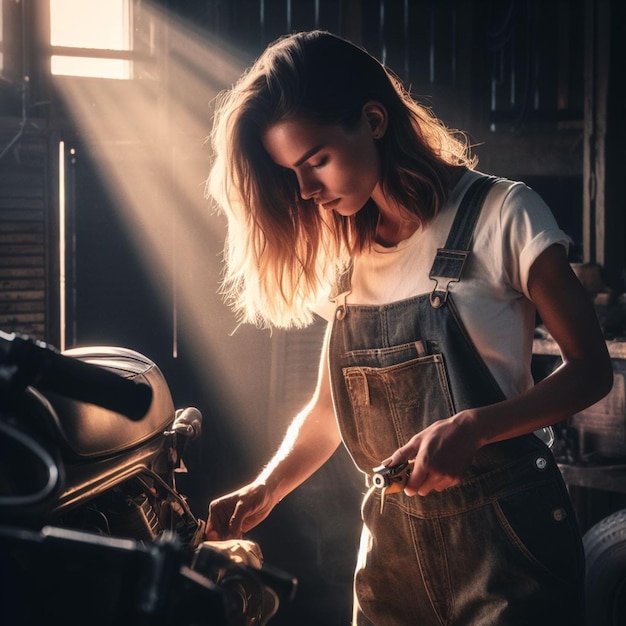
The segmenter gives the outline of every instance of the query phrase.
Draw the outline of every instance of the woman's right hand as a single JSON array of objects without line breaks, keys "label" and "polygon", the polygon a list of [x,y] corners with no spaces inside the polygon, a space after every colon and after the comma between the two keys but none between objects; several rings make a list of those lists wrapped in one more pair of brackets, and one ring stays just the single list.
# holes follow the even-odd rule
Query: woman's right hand
[{"label": "woman's right hand", "polygon": [[310,402],[292,421],[276,454],[254,481],[235,491],[220,497],[210,503],[204,537],[209,541],[238,539],[265,519],[278,502],[306,480],[330,458],[340,444],[341,438],[334,413],[328,368],[328,344],[332,324],[328,324],[320,361],[318,384]]},{"label": "woman's right hand", "polygon": [[265,519],[274,507],[266,484],[253,482],[236,491],[217,498],[209,504],[207,521],[205,531],[205,540],[212,541],[232,539],[238,539]]}]

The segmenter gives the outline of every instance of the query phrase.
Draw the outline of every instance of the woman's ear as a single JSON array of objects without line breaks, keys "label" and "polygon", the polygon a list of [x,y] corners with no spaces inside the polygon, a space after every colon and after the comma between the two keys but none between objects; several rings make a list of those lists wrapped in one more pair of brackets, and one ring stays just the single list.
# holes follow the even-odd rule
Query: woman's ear
[{"label": "woman's ear", "polygon": [[387,129],[388,119],[387,111],[384,105],[376,101],[368,101],[363,107],[363,115],[371,130],[373,139],[379,139],[383,137]]}]

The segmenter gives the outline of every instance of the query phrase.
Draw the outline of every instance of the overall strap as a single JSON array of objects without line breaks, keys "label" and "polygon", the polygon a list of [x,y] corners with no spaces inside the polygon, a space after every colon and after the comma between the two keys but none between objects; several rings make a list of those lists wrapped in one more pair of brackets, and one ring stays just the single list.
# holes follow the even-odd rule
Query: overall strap
[{"label": "overall strap", "polygon": [[351,292],[351,284],[353,269],[353,259],[350,259],[346,265],[341,268],[338,268],[334,287],[328,299],[336,305],[335,315],[336,319],[341,320],[345,318],[346,314],[346,301],[347,297]]},{"label": "overall strap", "polygon": [[438,248],[434,262],[428,277],[436,283],[430,295],[430,303],[435,308],[440,308],[446,302],[450,283],[459,281],[461,277],[466,260],[470,255],[473,233],[485,199],[490,189],[499,178],[491,176],[482,176],[472,183],[465,193],[458,208],[444,248]]}]

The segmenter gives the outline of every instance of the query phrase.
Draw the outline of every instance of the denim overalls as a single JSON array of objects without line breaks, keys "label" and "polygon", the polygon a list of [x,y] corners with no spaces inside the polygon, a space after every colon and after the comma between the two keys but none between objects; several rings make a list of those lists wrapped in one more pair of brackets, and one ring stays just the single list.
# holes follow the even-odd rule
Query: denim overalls
[{"label": "denim overalls", "polygon": [[[460,485],[424,496],[407,497],[403,492],[387,495],[382,513],[379,492],[370,487],[362,504],[363,529],[355,579],[354,626],[445,626],[576,626],[583,623],[584,554],[575,518],[563,480],[548,447],[533,434],[485,446],[478,452]],[[366,475],[418,431],[463,409],[498,402],[505,397],[466,334],[446,286],[460,278],[465,257],[469,254],[473,229],[493,179],[485,176],[472,185],[463,199],[444,249],[439,250],[430,277],[436,281],[434,292],[381,306],[347,304],[351,270],[341,277],[336,288],[336,312],[331,335],[329,359],[333,397],[343,440],[356,465]]]}]

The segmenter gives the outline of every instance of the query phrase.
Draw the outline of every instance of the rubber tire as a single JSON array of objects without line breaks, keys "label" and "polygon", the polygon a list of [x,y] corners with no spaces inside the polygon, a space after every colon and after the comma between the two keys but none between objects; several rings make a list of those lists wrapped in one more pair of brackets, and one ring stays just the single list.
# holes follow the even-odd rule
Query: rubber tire
[{"label": "rubber tire", "polygon": [[589,529],[583,536],[583,542],[586,558],[586,610],[588,626],[626,626],[626,508],[608,516]]}]

